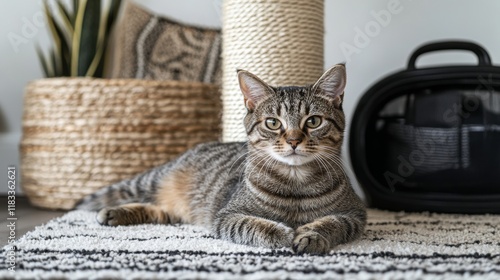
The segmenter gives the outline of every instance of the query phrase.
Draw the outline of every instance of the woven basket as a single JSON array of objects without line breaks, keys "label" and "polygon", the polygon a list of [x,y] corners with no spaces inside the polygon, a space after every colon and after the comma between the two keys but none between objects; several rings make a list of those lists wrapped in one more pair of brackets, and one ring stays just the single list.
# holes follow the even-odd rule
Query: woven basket
[{"label": "woven basket", "polygon": [[71,209],[82,197],[110,184],[132,176],[170,160],[198,143],[219,140],[221,106],[219,88],[213,85],[198,83],[169,81],[123,80],[112,80],[84,78],[58,78],[34,81],[26,87],[23,124],[23,136],[21,144],[22,187],[32,204],[45,208],[58,209]]}]

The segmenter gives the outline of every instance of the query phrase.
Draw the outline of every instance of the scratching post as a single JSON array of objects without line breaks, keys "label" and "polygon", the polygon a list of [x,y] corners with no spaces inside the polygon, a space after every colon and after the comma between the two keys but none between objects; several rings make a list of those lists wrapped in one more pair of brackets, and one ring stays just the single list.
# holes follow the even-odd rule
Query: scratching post
[{"label": "scratching post", "polygon": [[246,113],[236,74],[236,69],[245,69],[255,74],[271,85],[303,85],[313,83],[323,73],[324,4],[323,0],[224,0],[223,7],[223,90],[222,94],[223,104],[223,140],[227,142],[234,141],[246,141],[246,135],[243,124],[243,119]]}]

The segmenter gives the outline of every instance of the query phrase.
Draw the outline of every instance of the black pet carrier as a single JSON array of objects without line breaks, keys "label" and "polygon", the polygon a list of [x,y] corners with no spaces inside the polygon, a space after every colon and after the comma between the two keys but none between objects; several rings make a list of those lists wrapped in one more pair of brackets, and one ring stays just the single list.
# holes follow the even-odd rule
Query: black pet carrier
[{"label": "black pet carrier", "polygon": [[[366,193],[371,206],[388,210],[429,211],[459,213],[500,213],[500,68],[492,66],[490,56],[482,47],[470,42],[437,42],[420,47],[411,56],[407,69],[389,76],[377,83],[364,94],[356,108],[350,130],[349,150],[355,174]],[[478,65],[416,68],[416,58],[425,53],[444,50],[464,50],[473,52],[478,57]]]}]

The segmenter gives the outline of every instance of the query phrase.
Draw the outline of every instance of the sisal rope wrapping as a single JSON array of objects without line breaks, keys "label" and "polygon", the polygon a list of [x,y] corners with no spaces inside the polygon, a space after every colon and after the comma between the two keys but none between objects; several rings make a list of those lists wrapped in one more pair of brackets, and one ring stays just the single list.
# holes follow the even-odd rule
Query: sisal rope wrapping
[{"label": "sisal rope wrapping", "polygon": [[219,88],[213,85],[194,82],[159,81],[123,79],[57,78],[39,80],[29,84],[26,90],[23,123],[23,137],[21,143],[21,154],[23,190],[33,205],[55,209],[71,209],[78,200],[100,188],[135,175],[174,158],[181,153],[199,143],[220,140],[220,116],[221,106]]},{"label": "sisal rope wrapping", "polygon": [[323,74],[324,24],[324,0],[224,0],[223,7],[223,49],[222,53],[223,61],[223,141],[246,141],[246,135],[243,125],[243,119],[246,113],[236,74],[236,69],[242,69],[252,72],[271,85],[304,85],[313,83]]}]

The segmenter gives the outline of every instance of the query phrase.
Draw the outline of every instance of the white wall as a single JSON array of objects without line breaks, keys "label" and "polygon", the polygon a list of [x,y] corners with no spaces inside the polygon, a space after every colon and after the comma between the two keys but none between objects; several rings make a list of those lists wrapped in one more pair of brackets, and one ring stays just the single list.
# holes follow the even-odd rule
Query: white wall
[{"label": "white wall", "polygon": [[[367,1],[325,0],[325,67],[347,60],[348,78],[344,108],[350,120],[356,103],[364,91],[380,78],[390,73],[405,67],[410,53],[419,45],[427,41],[446,39],[464,39],[476,41],[484,46],[490,53],[494,62],[500,62],[500,23],[497,18],[500,7],[500,1],[492,0],[471,1],[467,0],[375,0]],[[5,192],[6,180],[6,170],[8,165],[19,165],[17,152],[21,131],[22,101],[23,89],[28,81],[43,77],[34,50],[34,43],[39,42],[44,47],[48,46],[48,33],[39,21],[41,14],[41,1],[25,0],[3,0],[0,7],[0,159],[0,194]],[[183,22],[214,27],[220,27],[221,0],[144,0],[137,1],[159,13],[169,16]],[[475,61],[471,55],[453,53],[449,55],[429,55],[421,60],[422,64],[456,61],[471,63]],[[392,11],[390,20],[386,19],[378,30],[374,14],[380,14],[381,10]],[[363,30],[368,27],[373,33],[366,41],[359,40],[359,33],[356,28]],[[351,55],[346,55],[346,49],[350,46],[357,51]],[[13,36],[18,40],[16,45],[10,42]]]},{"label": "white wall", "polygon": [[41,10],[41,2],[26,0],[9,0],[1,2],[0,17],[0,194],[5,194],[7,190],[7,166],[12,165],[19,167],[18,150],[21,133],[22,106],[23,90],[28,81],[42,77],[41,71],[36,56],[33,43],[38,42],[46,47],[48,41],[44,26],[44,19]]}]

